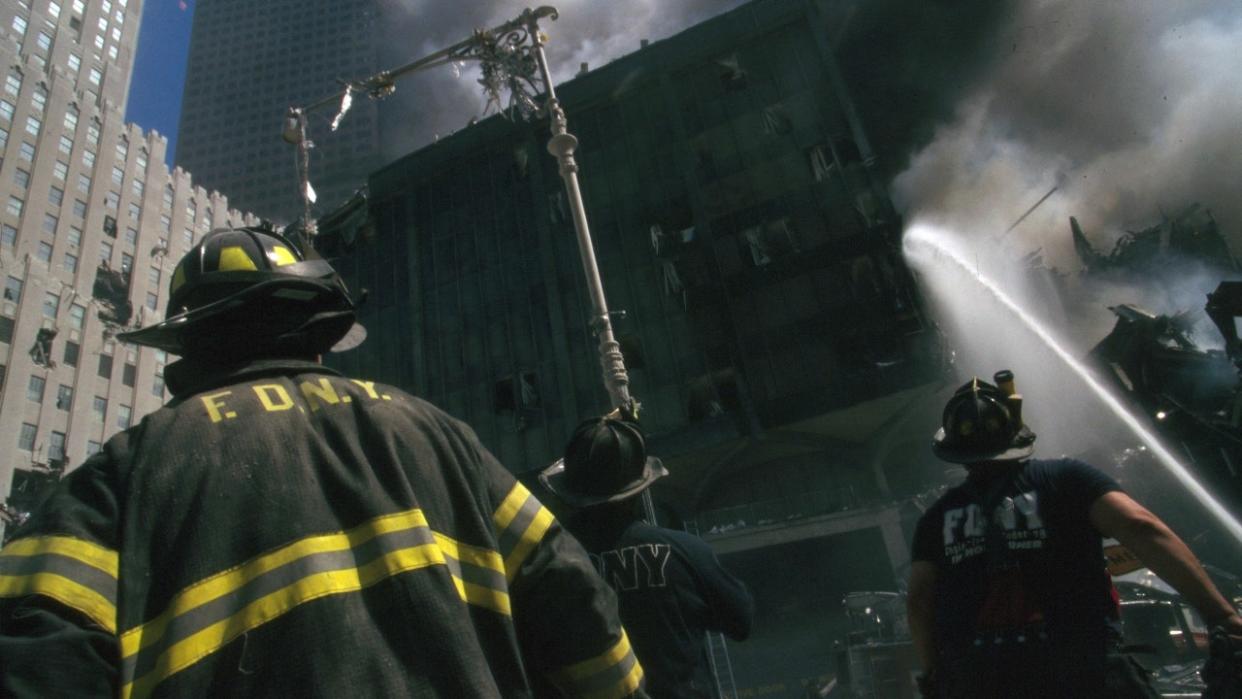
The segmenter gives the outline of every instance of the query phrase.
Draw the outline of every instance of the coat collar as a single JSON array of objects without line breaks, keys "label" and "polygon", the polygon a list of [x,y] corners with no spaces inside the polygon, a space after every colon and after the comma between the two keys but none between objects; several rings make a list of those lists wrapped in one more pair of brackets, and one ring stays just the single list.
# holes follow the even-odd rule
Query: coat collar
[{"label": "coat collar", "polygon": [[340,372],[316,362],[300,359],[285,358],[281,359],[255,359],[219,364],[201,360],[183,359],[168,365],[165,369],[166,385],[177,401],[210,389],[242,382],[246,380],[263,376],[305,373],[322,373],[341,376]]}]

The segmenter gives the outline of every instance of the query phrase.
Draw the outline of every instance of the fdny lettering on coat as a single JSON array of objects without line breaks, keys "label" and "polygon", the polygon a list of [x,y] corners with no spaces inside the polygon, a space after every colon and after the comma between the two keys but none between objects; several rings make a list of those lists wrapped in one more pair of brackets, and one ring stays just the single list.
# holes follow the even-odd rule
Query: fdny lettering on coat
[{"label": "fdny lettering on coat", "polygon": [[671,547],[667,544],[640,544],[589,555],[599,574],[616,590],[634,590],[642,588],[661,588],[666,586],[665,568],[671,554]]},{"label": "fdny lettering on coat", "polygon": [[[216,392],[198,397],[211,421],[216,423],[237,418],[238,414],[231,406],[244,402],[256,402],[264,412],[281,412],[293,409],[303,412],[316,412],[327,407],[351,403],[353,398],[347,391],[339,390],[327,377],[299,382],[293,395],[282,383],[254,384],[246,390]],[[349,382],[361,388],[367,399],[389,401],[393,396],[380,393],[374,382],[349,378]]]},{"label": "fdny lettering on coat", "polygon": [[970,504],[959,508],[949,509],[944,512],[942,533],[946,561],[953,564],[983,553],[986,547],[986,533],[989,522],[1000,527],[1009,550],[1039,549],[1043,547],[1047,534],[1038,506],[1037,493],[1031,491],[1005,498],[988,517],[977,504]]}]

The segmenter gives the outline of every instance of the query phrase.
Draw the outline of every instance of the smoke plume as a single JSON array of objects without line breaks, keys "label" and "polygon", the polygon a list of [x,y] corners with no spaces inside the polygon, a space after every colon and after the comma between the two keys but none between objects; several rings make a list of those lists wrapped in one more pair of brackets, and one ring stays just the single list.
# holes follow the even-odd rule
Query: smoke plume
[{"label": "smoke plume", "polygon": [[[555,83],[571,79],[584,62],[592,69],[639,49],[642,38],[657,41],[742,4],[743,0],[680,0],[674,3],[646,0],[603,2],[596,0],[564,0],[554,3],[561,15],[557,21],[545,20],[540,25],[551,38],[546,50]],[[438,68],[401,81],[397,94],[381,107],[386,161],[395,159],[468,125],[471,119],[482,115],[486,100],[477,81],[478,67],[468,64],[457,69]],[[468,37],[475,28],[491,28],[518,16],[531,2],[514,0],[468,3],[439,0],[381,0],[384,29],[382,63],[395,66],[436,51]]]}]

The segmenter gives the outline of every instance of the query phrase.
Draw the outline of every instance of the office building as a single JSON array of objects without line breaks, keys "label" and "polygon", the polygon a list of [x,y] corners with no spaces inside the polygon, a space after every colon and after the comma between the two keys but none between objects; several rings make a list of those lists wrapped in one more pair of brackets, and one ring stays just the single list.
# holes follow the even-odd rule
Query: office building
[{"label": "office building", "polygon": [[142,3],[138,0],[21,0],[0,7],[0,155],[0,276],[4,284],[0,310],[0,463],[0,527],[20,519],[46,487],[97,450],[111,436],[160,406],[167,397],[161,372],[169,357],[155,349],[123,345],[112,338],[119,331],[158,320],[165,308],[170,271],[182,254],[211,226],[258,221],[233,209],[224,197],[194,185],[189,174],[165,167],[166,138],[123,121]]},{"label": "office building", "polygon": [[[201,0],[196,3],[175,160],[177,165],[195,174],[196,181],[208,188],[227,193],[235,206],[285,224],[303,215],[293,147],[280,138],[287,107],[307,104],[340,88],[339,80],[365,77],[379,70],[374,34],[375,0],[338,0],[310,3],[287,0]],[[320,203],[319,212],[338,205],[364,184],[368,173],[378,166],[379,141],[376,102],[359,98],[338,131],[327,137],[331,108],[315,113],[311,139],[322,134],[311,154],[312,182]]]}]

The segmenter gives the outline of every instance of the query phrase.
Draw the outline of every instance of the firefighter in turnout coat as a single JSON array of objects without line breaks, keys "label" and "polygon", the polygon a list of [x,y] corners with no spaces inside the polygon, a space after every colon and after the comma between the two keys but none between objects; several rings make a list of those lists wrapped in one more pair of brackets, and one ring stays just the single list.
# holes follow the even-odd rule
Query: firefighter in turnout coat
[{"label": "firefighter in turnout coat", "polygon": [[250,228],[212,232],[177,265],[171,280],[171,318],[121,337],[130,342],[157,347],[185,357],[166,371],[171,403],[115,437],[63,480],[0,553],[0,696],[153,696],[420,697],[641,696],[642,672],[618,619],[615,596],[593,569],[587,555],[540,503],[483,448],[469,427],[396,388],[342,375],[317,363],[318,354],[360,336],[346,287],[325,260],[304,258],[283,238]]}]

